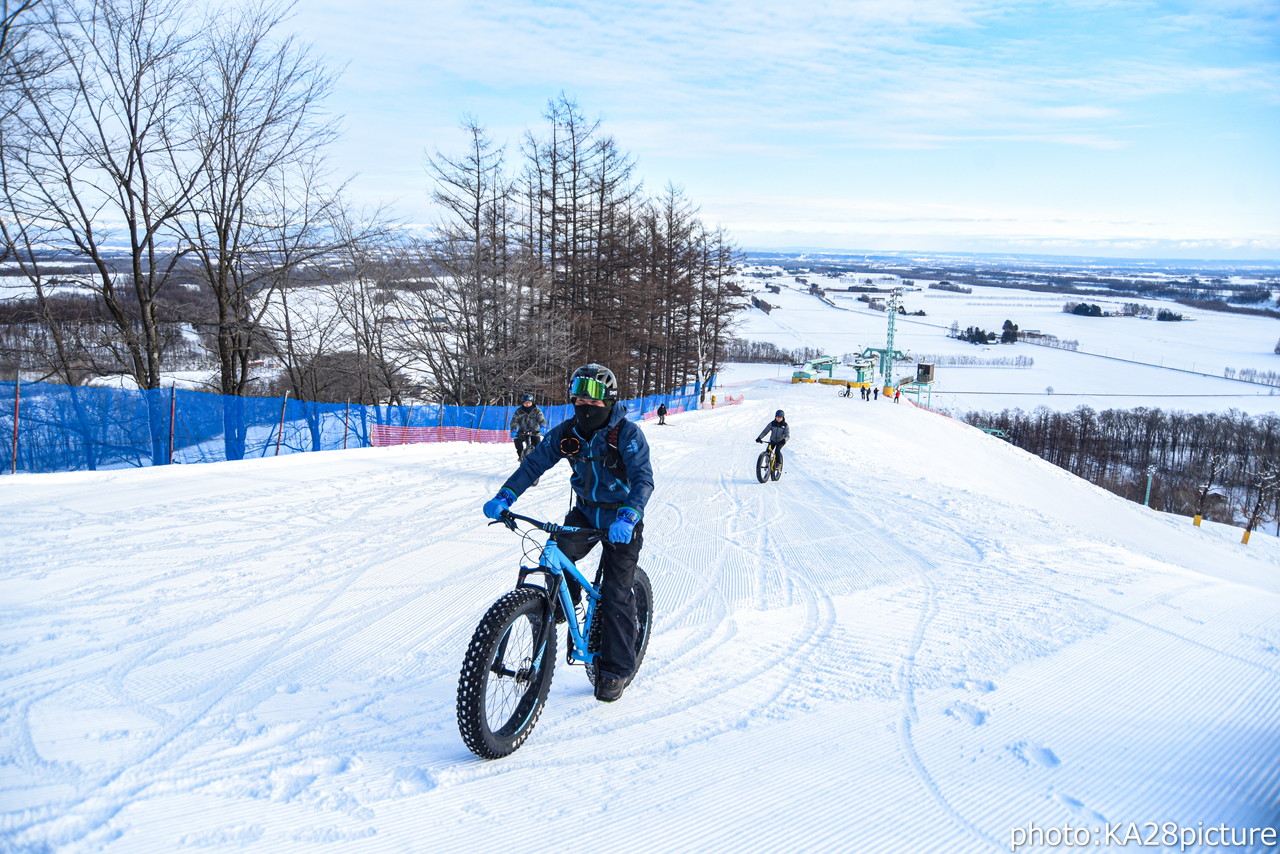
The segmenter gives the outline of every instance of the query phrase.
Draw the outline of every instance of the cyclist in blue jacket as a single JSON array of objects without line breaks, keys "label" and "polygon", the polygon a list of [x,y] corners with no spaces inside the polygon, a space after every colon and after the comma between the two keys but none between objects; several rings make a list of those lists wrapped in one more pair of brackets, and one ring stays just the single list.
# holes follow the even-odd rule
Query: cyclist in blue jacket
[{"label": "cyclist in blue jacket", "polygon": [[[595,698],[608,703],[619,699],[635,668],[636,612],[632,585],[642,543],[644,509],[654,487],[647,439],[637,425],[626,418],[626,407],[618,401],[618,383],[612,371],[594,362],[577,369],[570,377],[568,396],[574,407],[574,416],[550,429],[543,442],[535,447],[484,508],[485,516],[495,519],[557,462],[567,458],[572,468],[570,483],[576,497],[575,505],[565,517],[564,525],[609,530],[603,545],[602,599],[597,614],[602,630]],[[576,563],[594,547],[583,535],[564,535],[556,538],[565,556]],[[573,598],[578,599],[578,586],[566,578]]]}]

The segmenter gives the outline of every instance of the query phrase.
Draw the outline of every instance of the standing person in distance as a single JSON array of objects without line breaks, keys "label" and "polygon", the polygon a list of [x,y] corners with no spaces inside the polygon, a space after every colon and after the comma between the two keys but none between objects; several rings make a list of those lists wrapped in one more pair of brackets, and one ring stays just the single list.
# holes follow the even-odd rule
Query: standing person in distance
[{"label": "standing person in distance", "polygon": [[781,450],[789,438],[789,427],[785,419],[784,411],[780,409],[776,411],[774,419],[766,425],[755,441],[760,444],[766,435],[769,435],[768,446],[776,451],[777,463],[779,470],[783,464],[783,456]]},{"label": "standing person in distance", "polygon": [[512,414],[509,425],[518,458],[523,459],[527,451],[530,451],[542,441],[541,431],[546,422],[543,414],[534,402],[532,394],[525,393],[522,397],[521,403]]},{"label": "standing person in distance", "polygon": [[657,409],[658,423],[660,425],[665,425],[665,419],[667,412],[667,408],[665,403],[660,403]]},{"label": "standing person in distance", "polygon": [[[636,606],[633,591],[634,573],[643,541],[643,511],[654,487],[648,442],[638,426],[626,418],[626,407],[619,402],[616,375],[603,365],[592,363],[577,369],[570,377],[568,395],[574,409],[573,417],[551,428],[544,442],[533,449],[482,511],[489,519],[497,519],[545,472],[565,458],[573,468],[570,483],[577,500],[563,521],[566,526],[607,529],[603,547],[601,600],[597,614],[602,630],[595,691],[596,700],[610,703],[620,698],[635,670]],[[563,554],[577,564],[595,545],[583,535],[566,534],[556,537]],[[577,585],[566,579],[574,600],[581,594]]]}]

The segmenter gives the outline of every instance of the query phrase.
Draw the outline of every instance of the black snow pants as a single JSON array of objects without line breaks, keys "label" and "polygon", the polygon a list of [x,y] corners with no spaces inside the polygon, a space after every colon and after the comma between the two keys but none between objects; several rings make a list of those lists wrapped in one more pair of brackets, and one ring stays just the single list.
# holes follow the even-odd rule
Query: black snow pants
[{"label": "black snow pants", "polygon": [[541,434],[536,432],[519,432],[514,440],[515,447],[518,457],[522,459],[526,450],[531,451],[541,442],[542,438]]},{"label": "black snow pants", "polygon": [[[626,544],[603,541],[601,599],[596,614],[601,626],[601,647],[598,670],[604,674],[626,679],[632,675],[635,668],[636,606],[633,590],[634,574],[643,540],[643,522],[638,522],[634,530],[631,542]],[[561,551],[581,569],[586,576],[591,576],[579,562],[595,546],[580,535],[566,534],[556,537]],[[592,523],[576,505],[565,517],[564,525],[579,527],[591,527]],[[576,600],[580,597],[580,585],[566,577],[571,596]]]},{"label": "black snow pants", "polygon": [[786,444],[786,440],[776,443],[770,442],[768,446],[774,450],[777,464],[780,468],[783,464],[783,460],[782,447]]}]

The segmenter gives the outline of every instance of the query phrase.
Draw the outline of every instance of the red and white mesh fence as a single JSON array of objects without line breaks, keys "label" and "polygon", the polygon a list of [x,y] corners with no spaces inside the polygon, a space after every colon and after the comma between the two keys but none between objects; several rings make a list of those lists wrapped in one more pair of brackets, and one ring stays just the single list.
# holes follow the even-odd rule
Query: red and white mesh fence
[{"label": "red and white mesh fence", "polygon": [[413,427],[386,425],[372,425],[370,429],[371,444],[375,447],[381,447],[405,444],[451,441],[461,441],[487,443],[504,443],[510,441],[510,432],[502,430],[488,430],[451,426],[447,427],[439,426]]},{"label": "red and white mesh fence", "polygon": [[[642,416],[643,420],[651,420],[657,418],[658,414],[656,408],[655,409],[644,412]],[[677,407],[668,407],[666,414],[672,415],[687,411],[685,406],[679,406]]]}]

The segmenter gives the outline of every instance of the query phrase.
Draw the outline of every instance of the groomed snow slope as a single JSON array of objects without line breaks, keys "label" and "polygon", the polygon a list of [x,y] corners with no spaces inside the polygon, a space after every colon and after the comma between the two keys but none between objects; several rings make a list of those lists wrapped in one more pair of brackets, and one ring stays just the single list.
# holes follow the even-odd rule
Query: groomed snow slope
[{"label": "groomed snow slope", "polygon": [[[458,444],[358,450],[179,468],[5,477],[0,495],[0,697],[0,849],[116,852],[245,851],[1006,851],[1014,827],[1159,822],[1262,828],[1280,816],[1280,541],[1260,533],[1241,546],[1239,530],[1159,514],[1114,497],[975,429],[904,403],[840,400],[830,387],[794,386],[738,374],[746,404],[646,423],[657,471],[643,561],[655,583],[657,627],[641,674],[618,704],[597,704],[581,669],[559,665],[547,708],[529,742],[510,758],[485,763],[465,751],[454,725],[454,693],[463,650],[480,615],[514,581],[521,543],[478,512],[515,462],[510,447]],[[780,405],[794,429],[783,480],[764,486],[754,480],[755,436]],[[516,506],[552,518],[567,509],[567,467],[560,466]]]}]

